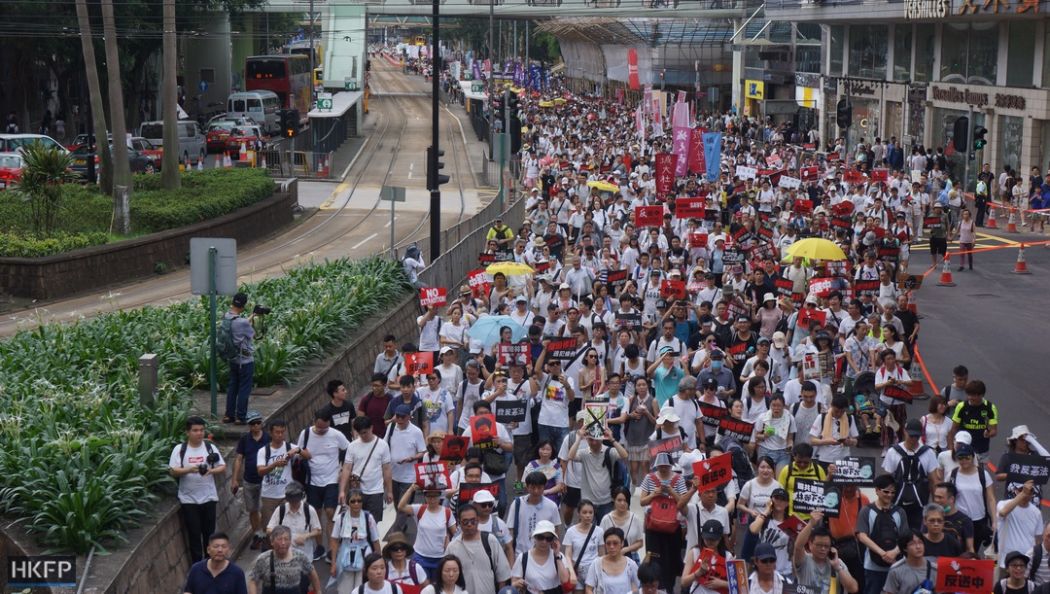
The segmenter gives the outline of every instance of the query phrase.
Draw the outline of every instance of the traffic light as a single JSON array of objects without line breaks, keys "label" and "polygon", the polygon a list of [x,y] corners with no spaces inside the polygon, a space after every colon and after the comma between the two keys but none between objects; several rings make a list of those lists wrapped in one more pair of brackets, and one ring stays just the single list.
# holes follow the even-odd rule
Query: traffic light
[{"label": "traffic light", "polygon": [[427,151],[427,189],[431,191],[435,191],[439,189],[441,184],[448,183],[451,178],[447,175],[439,173],[444,167],[444,163],[439,160],[444,155],[444,151],[440,149],[436,149],[432,146],[428,146]]},{"label": "traffic light", "polygon": [[509,98],[507,109],[509,110],[510,121],[509,125],[510,143],[510,151],[512,155],[517,154],[520,150],[522,141],[521,134],[522,124],[519,115],[519,98],[515,93],[511,92]]},{"label": "traffic light", "polygon": [[953,145],[956,151],[963,152],[968,151],[969,119],[967,116],[961,116],[954,121],[953,128]]},{"label": "traffic light", "polygon": [[852,106],[847,98],[842,98],[838,101],[837,108],[837,124],[839,128],[845,129],[850,127],[852,123]]},{"label": "traffic light", "polygon": [[282,135],[287,138],[291,138],[297,135],[300,129],[299,122],[299,110],[289,109],[279,111]]},{"label": "traffic light", "polygon": [[984,126],[977,126],[974,130],[974,136],[973,147],[975,151],[982,150],[987,144],[985,137],[988,131]]}]

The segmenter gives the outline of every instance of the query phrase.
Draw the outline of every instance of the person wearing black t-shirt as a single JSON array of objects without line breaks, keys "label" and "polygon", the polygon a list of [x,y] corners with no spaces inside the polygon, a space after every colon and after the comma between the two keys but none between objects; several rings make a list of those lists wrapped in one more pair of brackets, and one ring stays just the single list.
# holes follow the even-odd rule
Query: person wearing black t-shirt
[{"label": "person wearing black t-shirt", "polygon": [[925,547],[925,556],[932,562],[936,563],[937,557],[958,557],[964,552],[963,545],[952,534],[945,532],[945,515],[943,507],[934,503],[926,505],[923,510],[923,539]]},{"label": "person wearing black t-shirt", "polygon": [[1032,594],[1035,589],[1035,584],[1027,576],[1027,568],[1030,561],[1029,557],[1020,552],[1014,551],[1007,554],[1005,561],[1006,565],[1006,577],[995,582],[993,594]]},{"label": "person wearing black t-shirt", "polygon": [[996,436],[998,428],[998,412],[997,407],[985,398],[986,387],[983,381],[977,380],[970,380],[965,387],[966,400],[957,404],[950,416],[953,424],[949,437],[949,447],[954,449],[954,436],[959,430],[964,430],[970,433],[972,437],[972,447],[982,462],[987,462],[991,438]]},{"label": "person wearing black t-shirt", "polygon": [[[331,428],[338,430],[346,437],[348,441],[353,441],[354,437],[351,423],[357,415],[355,407],[352,402],[348,400],[348,391],[344,381],[334,379],[329,381],[326,387],[326,392],[331,399],[326,408],[332,417]],[[339,460],[342,462],[342,453]]]}]

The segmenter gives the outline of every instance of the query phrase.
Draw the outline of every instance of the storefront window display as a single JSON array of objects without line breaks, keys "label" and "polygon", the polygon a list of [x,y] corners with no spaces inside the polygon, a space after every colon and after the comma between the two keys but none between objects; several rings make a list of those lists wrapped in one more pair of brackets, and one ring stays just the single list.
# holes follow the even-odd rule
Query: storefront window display
[{"label": "storefront window display", "polygon": [[943,24],[941,47],[940,81],[950,83],[965,83],[992,86],[996,84],[998,60],[999,26],[997,22],[960,23],[949,22]]},{"label": "storefront window display", "polygon": [[1004,165],[1009,165],[1015,169],[1020,170],[1023,129],[1024,121],[1023,117],[999,116],[998,120],[997,157],[997,169],[1001,170]]}]

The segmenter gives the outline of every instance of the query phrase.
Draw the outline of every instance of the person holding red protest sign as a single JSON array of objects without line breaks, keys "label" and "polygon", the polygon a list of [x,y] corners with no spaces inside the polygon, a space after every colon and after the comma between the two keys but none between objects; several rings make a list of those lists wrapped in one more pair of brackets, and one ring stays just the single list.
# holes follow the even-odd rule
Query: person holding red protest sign
[{"label": "person holding red protest sign", "polygon": [[701,543],[689,548],[684,559],[681,581],[683,588],[689,588],[689,592],[695,594],[727,594],[729,587],[726,572],[726,562],[733,559],[733,553],[726,548],[723,536],[723,526],[714,519],[706,521],[700,529]]}]

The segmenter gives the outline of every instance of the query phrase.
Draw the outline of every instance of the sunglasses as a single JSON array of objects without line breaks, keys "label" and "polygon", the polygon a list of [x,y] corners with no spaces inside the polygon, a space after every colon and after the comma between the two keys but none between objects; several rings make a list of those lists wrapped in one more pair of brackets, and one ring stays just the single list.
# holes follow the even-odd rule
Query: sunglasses
[{"label": "sunglasses", "polygon": [[482,503],[474,503],[475,506],[482,507],[493,507],[495,503],[488,502],[484,502]]},{"label": "sunglasses", "polygon": [[478,519],[476,518],[472,518],[468,519],[461,519],[460,522],[461,525],[474,525],[478,523]]},{"label": "sunglasses", "polygon": [[550,542],[555,540],[556,536],[548,533],[549,534],[542,534],[535,536],[535,539]]},{"label": "sunglasses", "polygon": [[773,559],[759,559],[758,562],[764,564],[773,563],[777,560],[775,558]]},{"label": "sunglasses", "polygon": [[353,499],[348,502],[351,504],[362,504],[363,502],[363,500],[359,499]]},{"label": "sunglasses", "polygon": [[406,552],[408,551],[408,547],[403,545],[397,545],[395,546],[390,548],[390,551],[394,553],[399,552]]}]

